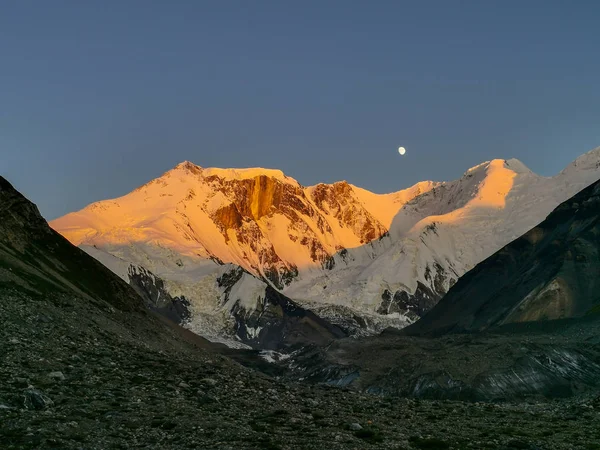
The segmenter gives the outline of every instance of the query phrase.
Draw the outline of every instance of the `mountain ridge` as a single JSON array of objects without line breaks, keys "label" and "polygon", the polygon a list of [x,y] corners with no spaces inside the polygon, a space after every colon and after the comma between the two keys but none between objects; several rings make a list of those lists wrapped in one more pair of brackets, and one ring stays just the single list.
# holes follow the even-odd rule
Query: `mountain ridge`
[{"label": "mountain ridge", "polygon": [[[296,299],[302,291],[312,292],[314,302],[336,303],[347,305],[346,298],[360,298],[364,303],[386,311],[397,311],[415,320],[438,301],[458,278],[495,251],[539,223],[559,204],[600,178],[600,147],[582,156],[554,177],[540,177],[516,160],[493,160],[471,168],[458,180],[441,184],[404,205],[396,216],[387,236],[369,245],[333,256],[335,271],[319,280],[309,280],[303,285],[290,286],[285,292]],[[499,179],[504,183],[494,183],[493,177],[487,175],[490,170],[497,173],[509,173],[511,181],[506,176]],[[327,290],[318,289],[327,283]],[[481,198],[481,192],[490,194]],[[390,309],[390,301],[396,305]]]},{"label": "mountain ridge", "polygon": [[598,291],[600,240],[600,181],[596,181],[556,207],[544,220],[478,264],[459,279],[435,306],[420,319],[402,330],[388,329],[381,334],[353,341],[340,339],[325,349],[307,348],[284,361],[296,376],[333,384],[358,386],[372,393],[427,398],[478,401],[526,401],[537,398],[553,399],[597,393],[600,370],[600,298]]},{"label": "mountain ridge", "polygon": [[[154,226],[160,228],[178,228],[169,232],[172,236],[178,234],[193,245],[179,245],[179,252],[193,246],[193,254],[203,257],[214,257],[224,262],[235,263],[256,274],[281,284],[264,273],[279,261],[278,271],[295,270],[300,266],[319,265],[334,252],[343,248],[361,245],[384,234],[392,219],[394,210],[409,199],[430,188],[430,183],[420,183],[406,190],[390,194],[374,194],[344,182],[303,187],[280,171],[268,169],[204,169],[185,161],[154,180],[119,198],[96,202],[81,210],[52,221],[52,226],[58,229],[75,245],[116,243],[136,240],[141,230]],[[138,203],[154,202],[152,209],[140,208],[137,218],[131,212],[136,206],[124,206],[133,195]],[[281,223],[281,217],[274,217],[274,224],[260,220],[272,216],[273,210],[282,212],[289,223]],[[273,228],[282,227],[293,228],[295,222],[302,224],[286,237]],[[238,243],[228,230],[240,235],[241,228],[246,228],[247,238]],[[265,237],[261,249],[253,248],[250,239],[255,240],[259,234]],[[266,251],[257,258],[248,255],[248,246],[250,252]],[[174,224],[157,223],[167,215]],[[187,208],[197,208],[196,217],[191,218]],[[245,249],[226,248],[231,241]],[[149,233],[139,240],[160,239]],[[202,235],[195,234],[190,228],[203,228]],[[192,204],[197,195],[201,197],[203,204]],[[176,202],[168,202],[165,198],[177,196]],[[275,248],[266,250],[271,242],[275,242]],[[307,255],[304,249],[308,243],[311,247]],[[264,263],[261,258],[271,259]],[[377,203],[373,208],[369,203]]]},{"label": "mountain ridge", "polygon": [[[269,285],[300,305],[311,309],[346,330],[367,327],[371,333],[391,325],[400,328],[415,321],[433,307],[462,275],[498,249],[543,220],[554,207],[600,177],[600,152],[598,148],[579,158],[554,177],[540,177],[516,159],[495,159],[473,166],[459,179],[443,183],[423,182],[392,194],[375,194],[345,182],[304,187],[280,171],[269,169],[205,169],[188,162],[181,163],[155,180],[118,199],[99,202],[50,223],[73,242],[95,253],[106,252],[134,265],[147,268],[164,281],[167,287],[190,301],[196,310],[211,316],[220,295],[214,286],[221,264],[239,266],[264,282],[264,290]],[[122,271],[122,278],[128,281],[127,271]],[[249,306],[254,300],[247,299],[243,303]]]},{"label": "mountain ridge", "polygon": [[508,324],[582,317],[598,309],[597,285],[595,279],[597,270],[594,265],[600,245],[595,237],[599,231],[600,181],[597,181],[557,207],[543,222],[496,252],[463,276],[438,304],[418,322],[403,330],[410,335],[434,335],[451,332],[467,332],[480,331]]}]

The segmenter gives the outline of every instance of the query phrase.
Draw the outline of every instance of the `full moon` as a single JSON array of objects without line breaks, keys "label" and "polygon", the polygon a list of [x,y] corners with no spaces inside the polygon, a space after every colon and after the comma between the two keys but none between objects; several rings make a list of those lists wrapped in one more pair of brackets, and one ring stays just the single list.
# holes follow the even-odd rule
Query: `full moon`
[{"label": "full moon", "polygon": [[399,146],[398,151],[400,155],[404,155],[406,153],[406,149],[404,147],[400,147]]}]

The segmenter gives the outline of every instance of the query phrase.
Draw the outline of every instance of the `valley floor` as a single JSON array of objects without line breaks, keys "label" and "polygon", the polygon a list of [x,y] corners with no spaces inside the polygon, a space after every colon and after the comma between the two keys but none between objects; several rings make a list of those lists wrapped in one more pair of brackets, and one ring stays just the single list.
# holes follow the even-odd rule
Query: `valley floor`
[{"label": "valley floor", "polygon": [[176,336],[169,340],[155,330],[141,327],[142,322],[110,308],[101,313],[66,296],[34,297],[12,290],[0,290],[0,381],[0,447],[5,448],[27,448],[96,449],[115,448],[300,449],[354,449],[377,448],[412,449],[600,449],[600,402],[576,400],[529,404],[495,404],[446,401],[421,401],[371,395],[334,387],[283,382],[242,366],[208,348],[194,348]]}]

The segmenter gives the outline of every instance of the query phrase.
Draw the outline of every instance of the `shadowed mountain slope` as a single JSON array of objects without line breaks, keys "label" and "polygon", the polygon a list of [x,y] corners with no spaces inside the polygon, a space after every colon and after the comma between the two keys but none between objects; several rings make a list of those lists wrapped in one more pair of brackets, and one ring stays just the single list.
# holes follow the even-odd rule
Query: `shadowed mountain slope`
[{"label": "shadowed mountain slope", "polygon": [[106,309],[112,307],[125,311],[144,312],[144,306],[141,300],[132,289],[101,264],[81,250],[73,246],[64,238],[49,227],[35,206],[13,188],[4,178],[0,177],[0,281],[3,286],[14,286],[36,294],[41,294],[46,290],[74,294],[82,297],[98,307]]}]

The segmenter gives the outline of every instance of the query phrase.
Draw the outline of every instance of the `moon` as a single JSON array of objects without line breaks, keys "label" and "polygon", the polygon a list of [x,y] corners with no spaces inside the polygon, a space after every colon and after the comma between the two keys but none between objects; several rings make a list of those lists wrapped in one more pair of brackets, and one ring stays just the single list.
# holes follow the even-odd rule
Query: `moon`
[{"label": "moon", "polygon": [[403,147],[399,147],[398,150],[399,154],[401,155],[405,155],[406,151],[407,150]]}]

